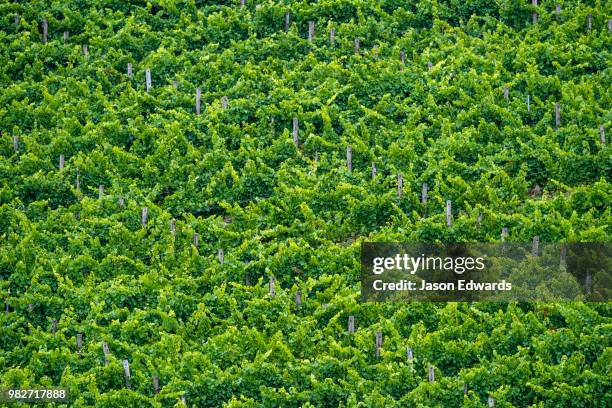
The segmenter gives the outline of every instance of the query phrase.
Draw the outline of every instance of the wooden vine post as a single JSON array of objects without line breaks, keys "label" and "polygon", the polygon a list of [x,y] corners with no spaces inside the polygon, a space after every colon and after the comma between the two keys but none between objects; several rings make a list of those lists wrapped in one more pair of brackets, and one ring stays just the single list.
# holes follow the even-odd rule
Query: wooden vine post
[{"label": "wooden vine post", "polygon": [[68,41],[69,37],[69,31],[64,31],[63,36],[63,40],[65,44]]},{"label": "wooden vine post", "polygon": [[433,366],[430,365],[428,369],[428,378],[429,382],[434,382],[435,380],[435,375]]},{"label": "wooden vine post", "polygon": [[297,290],[295,294],[295,301],[296,307],[300,308],[302,303],[301,291]]},{"label": "wooden vine post", "polygon": [[414,359],[413,350],[409,347],[407,347],[406,351],[407,361],[410,363],[412,363]]},{"label": "wooden vine post", "polygon": [[509,88],[508,86],[504,86],[503,93],[504,99],[508,100],[507,99],[509,98]]},{"label": "wooden vine post", "polygon": [[532,22],[534,25],[536,24],[538,19],[538,15],[536,9],[535,9],[538,5],[538,0],[532,0],[532,4],[534,8],[534,9],[532,12]]},{"label": "wooden vine post", "polygon": [[78,333],[76,338],[77,348],[77,353],[80,359],[81,356],[82,358],[82,341],[83,335],[82,333]]},{"label": "wooden vine post", "polygon": [[539,251],[539,249],[540,237],[536,235],[536,236],[533,237],[532,244],[532,256],[537,257],[538,257]]},{"label": "wooden vine post", "polygon": [[224,263],[224,251],[223,249],[219,249],[218,252],[218,258],[221,265],[225,264]]},{"label": "wooden vine post", "polygon": [[314,38],[315,28],[315,22],[313,21],[309,21],[308,24],[308,41],[311,42],[312,42]]},{"label": "wooden vine post", "polygon": [[194,233],[193,238],[193,244],[197,249],[199,246],[199,235],[198,233]]},{"label": "wooden vine post", "polygon": [[293,141],[296,147],[300,146],[299,145],[299,128],[298,119],[297,117],[293,117],[292,124],[293,128],[292,133],[293,131]]},{"label": "wooden vine post", "polygon": [[371,176],[372,180],[374,180],[376,176],[377,172],[377,170],[376,166],[374,162],[372,162],[371,167]]},{"label": "wooden vine post", "polygon": [[65,160],[64,154],[60,154],[59,159],[59,170],[62,170],[64,168]]},{"label": "wooden vine post", "polygon": [[350,333],[354,333],[355,331],[355,318],[353,315],[349,315],[351,316],[348,316],[348,332]]},{"label": "wooden vine post", "polygon": [[606,145],[605,130],[603,123],[601,126],[600,124],[599,131],[600,143],[605,146]]},{"label": "wooden vine post", "polygon": [[354,43],[354,48],[355,54],[359,54],[360,46],[360,40],[359,38],[355,38]]},{"label": "wooden vine post", "polygon": [[335,31],[332,27],[329,31],[329,37],[330,45],[333,47],[335,44]]},{"label": "wooden vine post", "polygon": [[348,171],[351,172],[352,170],[352,150],[351,146],[347,146],[346,151],[346,159]]},{"label": "wooden vine post", "polygon": [[501,241],[504,242],[505,242],[508,236],[508,227],[504,227],[502,228],[501,237]]},{"label": "wooden vine post", "polygon": [[275,286],[276,281],[274,276],[270,276],[269,281],[269,295],[272,297],[274,297],[276,293]]},{"label": "wooden vine post", "polygon": [[405,51],[402,50],[400,53],[400,60],[402,65],[405,65]]},{"label": "wooden vine post", "polygon": [[19,146],[19,136],[15,135],[13,137],[13,147],[15,152],[18,152]]},{"label": "wooden vine post", "polygon": [[141,224],[144,228],[146,226],[148,219],[148,209],[147,207],[143,207],[141,211]]},{"label": "wooden vine post", "polygon": [[105,342],[103,342],[102,345],[103,352],[104,358],[104,362],[105,366],[108,365],[109,361],[109,357],[108,357],[110,353],[108,344]]},{"label": "wooden vine post", "polygon": [[99,187],[99,199],[102,199],[104,195],[104,185],[100,184]]},{"label": "wooden vine post", "polygon": [[560,265],[559,265],[561,270],[566,270],[567,268],[566,255],[567,257],[567,249],[566,245],[562,244],[561,243],[560,250]]},{"label": "wooden vine post", "polygon": [[382,333],[381,331],[377,331],[375,334],[376,357],[379,358],[381,353],[381,349],[383,342],[383,338]]},{"label": "wooden vine post", "polygon": [[289,31],[290,23],[290,12],[286,12],[284,17],[285,19],[285,31]]},{"label": "wooden vine post", "polygon": [[560,105],[561,104],[557,103],[555,105],[555,122],[556,130],[558,130],[559,129],[561,125],[561,120]]},{"label": "wooden vine post", "polygon": [[452,205],[451,200],[447,200],[446,203],[446,221],[447,227],[451,227],[452,225]]},{"label": "wooden vine post", "polygon": [[42,22],[42,26],[43,44],[47,44],[48,38],[48,21],[45,19],[43,19]]},{"label": "wooden vine post", "polygon": [[58,320],[54,319],[52,321],[51,329],[53,334],[55,334],[57,331],[57,321]]},{"label": "wooden vine post", "polygon": [[196,89],[195,103],[195,107],[196,115],[200,115],[201,109],[201,89],[199,88]]},{"label": "wooden vine post", "polygon": [[132,63],[128,63],[127,66],[127,74],[130,78],[131,77],[133,76]]},{"label": "wooden vine post", "polygon": [[146,92],[149,93],[151,89],[151,73],[150,69],[147,68],[145,72],[146,80]]},{"label": "wooden vine post", "polygon": [[129,389],[131,389],[130,378],[131,377],[130,374],[129,362],[126,358],[124,361],[123,359],[124,377],[125,375],[126,387]]},{"label": "wooden vine post", "polygon": [[158,394],[160,390],[159,383],[159,379],[157,376],[153,376],[152,379],[153,390],[155,394]]},{"label": "wooden vine post", "polygon": [[175,236],[176,234],[176,221],[175,219],[171,219],[169,223],[169,228],[172,235]]},{"label": "wooden vine post", "polygon": [[397,178],[397,194],[399,199],[401,200],[403,195],[403,177],[402,173],[398,173]]}]

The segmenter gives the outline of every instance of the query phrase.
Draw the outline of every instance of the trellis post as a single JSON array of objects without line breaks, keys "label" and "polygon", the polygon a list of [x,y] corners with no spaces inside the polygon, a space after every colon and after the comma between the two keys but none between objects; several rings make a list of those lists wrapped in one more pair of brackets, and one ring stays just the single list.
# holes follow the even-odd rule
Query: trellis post
[{"label": "trellis post", "polygon": [[351,316],[348,316],[348,332],[350,333],[354,333],[355,331],[355,319],[353,315],[349,315]]},{"label": "trellis post", "polygon": [[146,226],[148,219],[148,209],[147,207],[143,207],[141,211],[141,223],[143,227]]},{"label": "trellis post", "polygon": [[297,117],[293,117],[292,123],[293,129],[293,141],[296,147],[298,147],[299,143],[299,128],[298,119]]},{"label": "trellis post", "polygon": [[352,150],[351,146],[347,146],[346,151],[346,159],[348,171],[351,172],[352,170]]},{"label": "trellis post", "polygon": [[197,87],[196,92],[195,103],[195,107],[196,115],[200,115],[201,109],[201,89]]},{"label": "trellis post", "polygon": [[540,237],[536,235],[536,236],[533,237],[532,244],[532,255],[535,257],[537,257],[539,253],[539,249]]},{"label": "trellis post", "polygon": [[126,358],[124,361],[123,359],[124,376],[125,374],[126,387],[129,389],[131,389],[130,378],[130,373],[129,362]]},{"label": "trellis post", "polygon": [[452,225],[452,215],[451,213],[452,209],[452,205],[451,200],[447,200],[446,203],[446,221],[447,227],[451,227]]},{"label": "trellis post", "polygon": [[147,68],[145,72],[146,80],[146,91],[147,93],[150,92],[151,86],[151,74],[150,69]]},{"label": "trellis post", "polygon": [[46,44],[48,39],[48,21],[45,19],[42,20],[43,39],[43,44]]}]

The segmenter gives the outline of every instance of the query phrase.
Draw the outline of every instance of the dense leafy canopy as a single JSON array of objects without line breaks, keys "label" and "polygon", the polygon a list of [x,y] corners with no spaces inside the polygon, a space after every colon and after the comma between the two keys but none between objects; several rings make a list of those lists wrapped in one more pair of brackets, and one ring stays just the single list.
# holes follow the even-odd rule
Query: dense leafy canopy
[{"label": "dense leafy canopy", "polygon": [[[8,309],[0,315],[0,386],[59,385],[69,387],[74,406],[174,406],[183,394],[189,406],[485,406],[490,395],[498,406],[609,406],[612,383],[612,324],[610,304],[359,303],[359,245],[362,240],[448,242],[498,241],[502,227],[509,227],[509,240],[527,242],[537,234],[544,241],[610,241],[612,148],[600,140],[600,128],[611,129],[611,1],[563,1],[557,16],[554,3],[511,0],[363,1],[352,0],[240,2],[79,0],[11,2],[0,1],[0,293]],[[130,361],[131,389],[126,389],[121,360]],[[378,359],[374,351],[375,331],[383,332],[383,346]],[[446,226],[444,204],[452,200],[453,226]],[[195,114],[196,87],[201,89],[201,114]],[[421,205],[422,183],[429,184],[428,203]],[[276,296],[268,295],[269,276],[276,277]],[[348,315],[355,316],[356,333],[347,333]],[[77,354],[75,336],[83,333],[82,357]],[[298,144],[293,144],[293,117],[298,118]],[[346,146],[352,148],[352,172],[346,166]],[[307,40],[309,21],[316,22],[313,41]],[[403,196],[397,194],[397,174],[403,175]],[[109,343],[109,362],[105,366],[102,342]],[[161,392],[154,394],[151,377],[158,376]],[[48,21],[48,41],[43,43],[42,20]],[[152,88],[146,92],[145,70],[151,71]],[[148,223],[141,225],[141,208],[148,208]],[[293,301],[297,290],[303,295],[300,308]],[[555,104],[560,106],[560,127],[556,126]],[[285,31],[285,12],[290,12],[290,30]],[[434,368],[435,382],[428,382],[429,366]],[[414,361],[407,361],[406,346],[413,350]]]}]

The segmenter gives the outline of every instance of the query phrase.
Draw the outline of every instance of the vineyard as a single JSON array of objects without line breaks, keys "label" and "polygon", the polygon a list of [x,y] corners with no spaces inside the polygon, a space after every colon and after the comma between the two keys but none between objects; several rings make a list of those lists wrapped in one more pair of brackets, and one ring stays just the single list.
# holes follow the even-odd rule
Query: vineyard
[{"label": "vineyard", "polygon": [[360,244],[367,241],[412,242],[508,242],[612,242],[612,197],[612,68],[612,2],[563,0],[305,1],[272,0],[30,1],[0,3],[0,388],[65,387],[72,406],[127,407],[354,407],[612,407],[612,306],[610,302],[520,303],[516,302],[406,303],[360,302]]}]

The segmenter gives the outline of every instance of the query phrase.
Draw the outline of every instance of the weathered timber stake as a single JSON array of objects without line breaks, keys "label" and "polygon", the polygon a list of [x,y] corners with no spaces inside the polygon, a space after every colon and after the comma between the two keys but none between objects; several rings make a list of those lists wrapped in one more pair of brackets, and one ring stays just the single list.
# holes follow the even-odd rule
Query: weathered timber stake
[{"label": "weathered timber stake", "polygon": [[375,179],[377,173],[377,169],[375,164],[376,163],[372,162],[371,167],[371,175],[372,179]]},{"label": "weathered timber stake", "polygon": [[169,225],[170,231],[173,236],[176,234],[176,223],[175,219],[171,219]]},{"label": "weathered timber stake", "polygon": [[132,77],[133,73],[132,68],[132,63],[128,63],[127,66],[127,75],[130,77]]},{"label": "weathered timber stake", "polygon": [[77,168],[76,183],[76,189],[79,190],[80,190],[80,173],[78,169]]},{"label": "weathered timber stake", "polygon": [[223,96],[221,99],[222,107],[222,109],[228,109],[229,104],[229,100],[227,96]]},{"label": "weathered timber stake", "polygon": [[81,358],[82,354],[82,338],[83,334],[79,333],[76,338],[77,348],[77,353]]},{"label": "weathered timber stake", "polygon": [[86,59],[87,59],[88,55],[88,45],[83,45],[83,53]]},{"label": "weathered timber stake", "polygon": [[529,113],[530,111],[530,95],[527,95],[526,101],[527,103],[527,109]]},{"label": "weathered timber stake", "polygon": [[377,59],[379,54],[379,47],[378,45],[374,45],[373,50],[373,55],[374,59]]},{"label": "weathered timber stake", "polygon": [[412,362],[414,360],[413,351],[410,347],[407,347],[406,351],[407,359],[408,362]]},{"label": "weathered timber stake", "polygon": [[64,154],[60,154],[59,159],[59,170],[62,170],[64,168],[65,160]]},{"label": "weathered timber stake", "polygon": [[586,274],[585,281],[585,286],[586,294],[591,294],[592,292],[592,273],[589,269]]},{"label": "weathered timber stake", "polygon": [[153,376],[152,378],[153,388],[155,394],[158,394],[160,390],[159,385],[159,379],[157,376]]},{"label": "weathered timber stake", "polygon": [[99,187],[99,199],[102,199],[104,195],[104,185],[100,184]]},{"label": "weathered timber stake", "polygon": [[540,238],[539,236],[535,236],[533,237],[532,246],[532,255],[535,257],[537,257],[539,253],[539,246]]},{"label": "weathered timber stake", "polygon": [[58,320],[54,319],[52,321],[51,329],[53,334],[55,334],[57,330],[57,321]]},{"label": "weathered timber stake", "polygon": [[275,283],[276,281],[274,276],[270,276],[269,281],[269,295],[272,297],[274,297],[276,293],[275,288]]},{"label": "weathered timber stake", "polygon": [[118,202],[119,206],[122,207],[125,205],[125,200],[124,196],[120,196]]},{"label": "weathered timber stake", "polygon": [[297,290],[295,294],[295,303],[297,307],[300,307],[302,302],[301,295],[301,291]]},{"label": "weathered timber stake", "polygon": [[375,333],[376,337],[375,343],[376,347],[376,357],[379,358],[381,353],[380,354],[380,350],[382,346],[382,332],[378,331]]},{"label": "weathered timber stake", "polygon": [[398,198],[401,199],[403,195],[403,177],[402,173],[398,173],[397,178],[397,190]]},{"label": "weathered timber stake", "polygon": [[421,198],[421,202],[424,206],[427,202],[428,196],[428,187],[427,183],[423,183],[422,185]]},{"label": "weathered timber stake", "polygon": [[435,377],[434,370],[433,366],[429,366],[428,371],[428,378],[429,382],[433,382],[435,381]]},{"label": "weathered timber stake", "polygon": [[14,23],[17,30],[19,27],[20,18],[18,14],[16,14],[14,18]]},{"label": "weathered timber stake", "polygon": [[451,216],[452,205],[451,200],[447,200],[446,203],[446,221],[447,227],[451,227],[452,225],[452,214]]},{"label": "weathered timber stake", "polygon": [[292,123],[293,127],[293,141],[296,147],[298,147],[299,143],[299,128],[298,119],[297,117],[293,117]]},{"label": "weathered timber stake", "polygon": [[173,80],[173,86],[175,90],[178,89],[178,82],[175,78],[175,80]]},{"label": "weathered timber stake", "polygon": [[150,69],[146,69],[145,73],[146,79],[146,91],[149,92],[150,92],[151,86],[151,73]]},{"label": "weathered timber stake", "polygon": [[602,145],[606,145],[605,130],[603,123],[601,126],[600,124],[599,131],[600,141]]},{"label": "weathered timber stake", "polygon": [[288,31],[290,26],[290,12],[286,12],[285,15],[285,31]]},{"label": "weathered timber stake", "polygon": [[405,66],[405,51],[402,50],[400,53],[400,60],[403,66],[404,64]]},{"label": "weathered timber stake", "polygon": [[335,44],[335,31],[332,27],[329,32],[329,37],[330,45],[333,47]]},{"label": "weathered timber stake", "polygon": [[201,109],[201,89],[199,88],[196,89],[195,104],[195,110],[197,115],[200,115]]},{"label": "weathered timber stake", "polygon": [[[532,13],[532,22],[534,25],[536,24],[538,19],[538,15],[535,9],[534,10]],[[538,5],[538,0],[532,0],[532,5],[535,7],[539,6]]]},{"label": "weathered timber stake", "polygon": [[492,397],[488,397],[488,407],[490,408],[495,406],[495,399]]},{"label": "weathered timber stake", "polygon": [[555,9],[555,13],[557,17],[560,15],[561,11],[561,6],[560,4],[556,4]]},{"label": "weathered timber stake", "polygon": [[463,389],[464,394],[467,394],[468,392],[468,385],[469,384],[465,383],[464,382]]},{"label": "weathered timber stake", "polygon": [[351,170],[352,172],[352,150],[351,146],[347,146],[346,151],[346,157],[347,167],[350,173]]},{"label": "weathered timber stake", "polygon": [[360,39],[358,38],[357,37],[354,41],[354,50],[356,54],[359,54],[360,44]]},{"label": "weathered timber stake", "polygon": [[245,0],[240,0],[240,6],[242,9],[245,5]]},{"label": "weathered timber stake", "polygon": [[14,137],[13,135],[13,147],[15,152],[17,152],[19,148],[19,136],[15,135]]},{"label": "weathered timber stake", "polygon": [[587,30],[589,33],[592,29],[592,14],[588,14],[587,17]]},{"label": "weathered timber stake", "polygon": [[130,373],[129,362],[126,358],[126,360],[123,360],[124,376],[125,374],[126,387],[129,389],[131,389],[130,378]]},{"label": "weathered timber stake", "polygon": [[505,99],[507,100],[509,97],[509,88],[508,86],[504,86],[503,92],[504,98]]},{"label": "weathered timber stake", "polygon": [[314,37],[315,23],[314,21],[309,21],[308,24],[308,41],[311,42],[312,42]]},{"label": "weathered timber stake", "polygon": [[355,331],[355,319],[352,315],[348,317],[348,332],[350,333],[354,333]]},{"label": "weathered timber stake", "polygon": [[43,39],[43,44],[46,44],[48,39],[48,21],[45,19],[42,20]]},{"label": "weathered timber stake", "polygon": [[567,268],[566,257],[567,253],[567,249],[566,245],[562,244],[561,243],[560,252],[560,269],[562,270],[566,270]]},{"label": "weathered timber stake", "polygon": [[102,346],[104,358],[104,364],[107,365],[108,365],[109,361],[108,356],[110,352],[109,351],[109,347],[107,343],[103,341]]},{"label": "weathered timber stake", "polygon": [[148,209],[147,207],[143,207],[141,211],[141,222],[142,226],[146,226],[148,219]]},{"label": "weathered timber stake", "polygon": [[508,236],[508,227],[504,227],[502,228],[501,237],[501,241],[504,242],[505,242]]},{"label": "weathered timber stake", "polygon": [[69,31],[64,31],[63,36],[64,43],[68,41],[69,37]]},{"label": "weathered timber stake", "polygon": [[218,252],[218,258],[221,265],[225,264],[224,263],[224,251],[223,249],[219,249]]},{"label": "weathered timber stake", "polygon": [[561,120],[560,105],[561,104],[557,103],[555,105],[555,123],[557,131],[559,129],[561,125]]},{"label": "weathered timber stake", "polygon": [[196,248],[200,247],[199,246],[199,235],[198,233],[194,233],[193,238],[193,243]]}]

